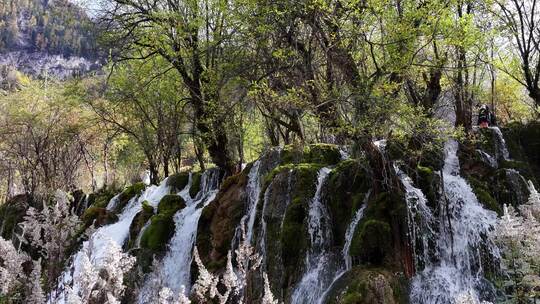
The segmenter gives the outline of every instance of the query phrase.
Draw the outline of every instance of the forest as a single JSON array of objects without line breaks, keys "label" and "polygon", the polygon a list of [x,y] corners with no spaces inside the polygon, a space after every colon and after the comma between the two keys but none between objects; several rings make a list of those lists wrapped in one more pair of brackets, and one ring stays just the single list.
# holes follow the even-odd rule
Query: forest
[{"label": "forest", "polygon": [[[535,0],[4,0],[0,2],[0,295],[2,303],[142,303],[246,303],[441,304],[536,303],[540,298],[540,193],[540,80],[540,4]],[[35,75],[28,66],[40,66]]]}]

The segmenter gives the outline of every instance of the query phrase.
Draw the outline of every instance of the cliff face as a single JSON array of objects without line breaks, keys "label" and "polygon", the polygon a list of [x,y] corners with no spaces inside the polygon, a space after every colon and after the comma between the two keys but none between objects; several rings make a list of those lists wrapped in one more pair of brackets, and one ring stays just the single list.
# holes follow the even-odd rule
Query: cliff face
[{"label": "cliff face", "polygon": [[[535,123],[528,125],[511,125],[501,131],[495,128],[480,130],[467,140],[459,144],[457,168],[458,180],[443,180],[450,178],[449,163],[425,162],[407,170],[411,185],[422,197],[414,197],[406,186],[398,186],[387,192],[375,193],[370,191],[371,183],[370,168],[364,159],[321,159],[310,157],[308,151],[317,151],[313,146],[300,150],[290,147],[281,151],[280,161],[271,172],[262,174],[254,232],[253,244],[264,256],[263,268],[268,275],[273,294],[286,303],[308,303],[311,296],[301,295],[301,288],[310,287],[307,294],[316,295],[328,303],[409,303],[413,288],[424,288],[423,292],[429,296],[439,291],[440,285],[420,284],[423,270],[442,261],[430,248],[445,239],[442,220],[446,218],[461,229],[477,229],[479,238],[489,230],[496,213],[500,215],[504,204],[519,205],[525,203],[529,194],[528,179],[538,186],[539,125]],[[249,177],[249,165],[235,183],[227,186],[228,198],[238,194],[233,200],[223,199],[212,202],[208,213],[213,215],[200,223],[197,244],[205,249],[200,251],[203,261],[208,261],[215,273],[223,272],[226,254],[231,248],[231,242],[218,241],[231,238],[233,228],[238,226],[250,200],[245,190]],[[256,303],[262,301],[263,285],[261,274],[251,275],[246,292],[250,302]],[[486,252],[476,263],[484,264],[483,281],[491,273],[496,253],[488,245],[481,242],[473,246],[483,247]],[[487,281],[479,289],[483,298],[493,300],[495,296],[494,286]],[[443,209],[448,204],[463,209],[447,215]],[[313,203],[319,194],[324,210],[315,211]],[[429,212],[433,227],[426,229],[427,223],[419,224]],[[321,184],[321,172],[327,167],[330,171]],[[466,210],[476,205],[484,210],[477,213]],[[316,226],[311,220],[316,212],[321,212]],[[426,210],[422,211],[417,202],[423,198]],[[326,242],[318,243],[317,234],[324,235]],[[414,300],[427,303],[429,299],[419,297]],[[473,206],[462,201],[469,198],[473,200]],[[457,191],[459,197],[452,198],[452,191]],[[391,159],[398,165],[400,159]],[[204,228],[209,226],[221,228],[217,229]],[[310,277],[318,282],[308,282]],[[469,217],[477,217],[471,223]]]},{"label": "cliff face", "polygon": [[[520,205],[526,201],[529,194],[526,182],[530,180],[537,186],[540,179],[540,124],[527,125],[513,125],[503,129],[482,129],[462,143],[449,142],[445,147],[444,161],[415,163],[391,153],[391,142],[381,152],[389,163],[394,164],[387,187],[377,193],[373,188],[373,175],[368,163],[362,156],[350,158],[337,146],[322,144],[270,150],[238,174],[224,179],[219,170],[171,176],[158,187],[135,184],[114,197],[112,193],[98,193],[74,202],[85,222],[101,231],[90,239],[112,233],[124,250],[137,258],[137,265],[126,277],[130,292],[125,295],[125,303],[143,303],[155,293],[157,281],[177,292],[182,285],[189,287],[199,275],[191,252],[196,245],[202,262],[212,274],[226,274],[229,254],[233,256],[242,242],[248,242],[262,259],[262,266],[249,273],[243,293],[247,303],[261,303],[265,293],[264,274],[268,276],[269,287],[276,298],[285,303],[430,303],[435,296],[445,304],[471,285],[478,298],[494,301],[498,293],[493,284],[498,272],[496,254],[487,236],[504,204]],[[3,236],[17,238],[16,225],[21,219],[25,209],[23,200],[17,198],[0,209]],[[84,244],[73,245],[75,253]],[[76,260],[67,269],[77,269]],[[77,283],[65,281],[63,286]]]},{"label": "cliff face", "polygon": [[14,70],[35,77],[41,78],[45,77],[63,79],[97,70],[99,66],[99,51],[97,47],[92,21],[81,8],[67,0],[48,1],[34,0],[19,0],[15,1],[3,1],[0,5],[0,68],[0,83],[4,83],[4,87],[8,86],[13,87]]}]

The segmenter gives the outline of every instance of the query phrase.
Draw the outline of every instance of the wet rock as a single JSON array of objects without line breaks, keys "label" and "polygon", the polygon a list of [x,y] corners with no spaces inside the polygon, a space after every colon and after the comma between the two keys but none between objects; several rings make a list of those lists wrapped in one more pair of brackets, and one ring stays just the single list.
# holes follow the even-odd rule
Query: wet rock
[{"label": "wet rock", "polygon": [[[187,172],[182,172],[169,176],[167,180],[167,185],[171,187],[173,192],[178,192],[184,189],[188,183],[189,181],[189,173]],[[200,176],[200,173],[196,175]]]},{"label": "wet rock", "polygon": [[130,226],[129,231],[129,235],[128,240],[126,244],[126,250],[133,249],[136,245],[137,239],[143,228],[154,214],[154,209],[146,200],[142,204],[142,209],[134,218]]},{"label": "wet rock", "polygon": [[332,304],[389,304],[408,303],[408,297],[407,282],[404,276],[399,273],[394,273],[387,270],[370,268],[356,267],[339,279],[334,285],[332,289],[327,296],[325,303]]},{"label": "wet rock", "polygon": [[144,231],[141,237],[140,244],[142,248],[148,249],[159,255],[161,255],[165,250],[168,242],[173,235],[175,230],[174,214],[186,206],[185,202],[179,195],[166,195],[161,200],[157,208],[158,212],[157,214],[152,216],[150,220],[150,224]]},{"label": "wet rock", "polygon": [[245,189],[247,182],[247,175],[251,166],[250,164],[244,171],[238,174],[227,178],[223,183],[215,200],[205,207],[199,220],[196,244],[198,250],[202,261],[210,271],[215,271],[224,267],[226,262],[227,254],[231,248],[231,244],[235,235],[236,229],[245,211]]},{"label": "wet rock", "polygon": [[371,186],[371,181],[365,166],[361,161],[350,159],[339,163],[331,172],[328,179],[326,188],[324,192],[324,200],[327,204],[328,209],[332,220],[332,230],[334,238],[334,246],[343,247],[345,240],[345,233],[353,216],[362,205],[365,195]]},{"label": "wet rock", "polygon": [[85,211],[81,218],[83,222],[85,227],[89,227],[93,224],[95,228],[114,223],[118,221],[118,217],[112,212],[111,212],[105,208],[94,206],[92,206]]}]

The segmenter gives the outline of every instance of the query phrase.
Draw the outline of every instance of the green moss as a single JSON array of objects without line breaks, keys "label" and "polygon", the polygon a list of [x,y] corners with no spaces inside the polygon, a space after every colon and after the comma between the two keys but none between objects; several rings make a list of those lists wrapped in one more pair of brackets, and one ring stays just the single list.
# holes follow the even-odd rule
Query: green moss
[{"label": "green moss", "polygon": [[527,171],[529,166],[526,162],[513,160],[501,160],[499,166],[500,168],[513,169],[515,169],[521,172],[522,171]]},{"label": "green moss", "polygon": [[136,245],[135,243],[140,232],[145,225],[150,219],[154,214],[154,209],[147,201],[142,202],[142,209],[134,218],[130,226],[129,233],[129,240],[127,246],[128,249],[132,249]]},{"label": "green moss", "polygon": [[440,181],[440,177],[436,174],[432,168],[428,167],[420,166],[420,164],[417,168],[417,175],[418,179],[417,181],[418,187],[422,190],[426,197],[428,201],[430,206],[435,208],[439,202],[440,194],[439,196]]},{"label": "green moss", "polygon": [[313,144],[308,146],[292,145],[288,145],[284,147],[281,153],[281,165],[289,164],[314,163],[325,165],[333,165],[339,163],[341,159],[341,155],[338,146],[330,144],[318,143],[320,144]]},{"label": "green moss", "polygon": [[117,204],[116,205],[113,211],[116,214],[120,213],[123,209],[134,196],[140,195],[143,190],[144,190],[146,186],[143,182],[139,182],[125,188],[123,192],[119,195]]},{"label": "green moss", "polygon": [[90,194],[88,200],[88,205],[96,207],[105,208],[113,197],[116,196],[114,195],[116,194],[108,189],[104,189],[94,193]]},{"label": "green moss", "polygon": [[342,304],[355,304],[360,303],[363,297],[362,298],[362,294],[356,291],[352,291],[345,294]]},{"label": "green moss", "polygon": [[194,172],[196,173],[192,173],[192,183],[189,192],[190,196],[194,198],[199,192],[200,191],[201,181],[202,174],[198,172]]},{"label": "green moss", "polygon": [[367,208],[365,209],[363,218],[358,225],[354,233],[350,251],[351,256],[362,263],[367,263],[373,265],[383,265],[392,266],[401,265],[399,254],[394,246],[398,242],[404,240],[406,236],[404,234],[408,228],[406,220],[407,218],[407,209],[402,193],[396,191],[383,193],[373,197],[368,203]]},{"label": "green moss", "polygon": [[363,260],[376,265],[381,265],[387,255],[388,255],[391,248],[392,238],[390,225],[388,223],[378,220],[370,219],[372,220],[363,221],[359,226],[354,235],[350,249],[351,255],[360,257]]},{"label": "green moss", "polygon": [[333,285],[332,289],[328,293],[325,303],[333,304],[344,303],[364,304],[381,303],[396,303],[403,304],[408,303],[407,281],[404,276],[396,273],[390,269],[355,267],[344,275],[337,281]]},{"label": "green moss", "polygon": [[146,200],[142,202],[142,207],[143,211],[147,213],[152,213],[153,215],[154,208],[150,205],[148,201],[146,201]]},{"label": "green moss", "polygon": [[172,216],[175,213],[179,210],[185,207],[186,205],[185,201],[178,195],[172,194],[168,194],[170,195],[165,195],[161,200],[158,206],[158,214],[163,214]]},{"label": "green moss", "polygon": [[189,173],[187,172],[182,172],[169,176],[167,180],[167,185],[172,188],[173,188],[173,191],[177,192],[185,188],[189,181]]},{"label": "green moss", "polygon": [[141,238],[141,247],[152,250],[154,252],[163,252],[166,248],[167,242],[172,236],[174,232],[175,226],[173,219],[173,217],[166,214],[156,214],[151,219],[151,223],[148,227],[144,232]]},{"label": "green moss", "polygon": [[326,196],[328,209],[332,219],[332,227],[334,238],[334,246],[343,247],[345,233],[352,218],[356,212],[363,204],[365,197],[371,186],[371,182],[365,169],[361,161],[351,159],[340,162],[330,174],[327,183],[327,193],[331,193],[331,195]]},{"label": "green moss", "polygon": [[326,144],[314,144],[309,146],[307,150],[304,151],[304,156],[305,162],[322,164],[327,165],[333,165],[338,163],[341,159],[341,155],[339,149],[336,145]]},{"label": "green moss", "polygon": [[306,217],[306,210],[304,202],[300,199],[295,199],[289,204],[283,222],[283,226],[281,232],[282,256],[283,260],[285,266],[294,266],[302,252],[304,251],[307,246],[307,240],[305,236],[306,231],[304,225],[304,221]]},{"label": "green moss", "polygon": [[493,130],[486,128],[481,128],[479,132],[479,135],[477,143],[480,149],[484,151],[493,156],[497,154],[497,148],[496,144],[497,140],[496,135],[495,135]]},{"label": "green moss", "polygon": [[470,176],[465,176],[468,182],[476,196],[478,200],[484,207],[488,209],[496,212],[500,215],[502,215],[502,209],[500,205],[494,197],[490,194],[490,190],[486,184],[475,178]]},{"label": "green moss", "polygon": [[[296,167],[295,166],[294,164],[284,164],[286,165],[281,165],[275,168],[267,174],[265,176],[263,180],[263,190],[265,190],[267,186],[271,183],[275,176],[280,173],[285,171],[286,170],[290,170]],[[264,191],[260,191],[263,192],[264,194]]]},{"label": "green moss", "polygon": [[304,155],[304,151],[302,146],[296,145],[286,145],[282,150],[280,160],[281,158],[281,164],[294,164],[303,162]]},{"label": "green moss", "polygon": [[83,222],[85,227],[89,227],[93,222],[96,228],[105,225],[111,224],[117,221],[118,217],[114,214],[110,212],[105,208],[94,206],[89,207],[91,208],[86,209],[81,218]]},{"label": "green moss", "polygon": [[186,206],[185,202],[180,196],[172,194],[173,195],[167,195],[162,198],[157,209],[157,214],[152,216],[150,220],[150,225],[145,230],[141,238],[141,247],[150,250],[155,253],[163,253],[166,248],[167,243],[174,233],[175,228],[174,217],[175,213]]}]

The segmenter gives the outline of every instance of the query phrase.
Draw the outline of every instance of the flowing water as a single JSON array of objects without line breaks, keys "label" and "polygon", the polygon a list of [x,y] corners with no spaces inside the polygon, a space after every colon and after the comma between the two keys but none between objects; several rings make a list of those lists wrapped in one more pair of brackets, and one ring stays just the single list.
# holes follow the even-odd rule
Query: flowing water
[{"label": "flowing water", "polygon": [[169,243],[167,252],[165,256],[151,275],[147,278],[139,296],[139,303],[153,303],[156,290],[154,290],[156,281],[160,282],[161,287],[168,287],[176,296],[184,286],[186,294],[189,292],[191,285],[191,268],[193,248],[195,243],[199,219],[205,206],[214,200],[219,189],[221,172],[218,170],[209,170],[205,171],[201,179],[201,189],[194,199],[190,197],[189,192],[190,181],[184,190],[179,193],[184,199],[186,203],[186,207],[176,213],[174,217],[175,225],[175,232]]},{"label": "flowing water", "polygon": [[346,231],[345,238],[345,243],[343,248],[341,252],[342,254],[342,263],[337,271],[336,271],[330,284],[319,299],[317,303],[321,304],[325,303],[326,297],[336,282],[348,271],[352,268],[352,259],[350,255],[350,249],[356,228],[364,216],[364,212],[367,206],[368,199],[370,198],[371,192],[371,188],[366,194],[364,198],[363,205],[358,209],[353,218]]},{"label": "flowing water", "polygon": [[[79,293],[81,288],[80,283],[73,280],[73,274],[83,271],[82,255],[87,255],[89,259],[95,268],[101,268],[104,262],[103,257],[107,256],[107,251],[111,248],[107,245],[112,241],[121,248],[129,235],[129,228],[136,214],[142,210],[142,204],[145,200],[153,207],[157,206],[162,197],[170,193],[170,189],[167,185],[167,180],[164,180],[160,186],[148,186],[142,194],[131,199],[118,216],[119,220],[115,223],[98,228],[91,236],[89,240],[84,242],[80,251],[74,257],[64,273],[60,277],[58,286],[55,291],[51,293],[49,303],[65,303],[67,295],[65,292],[66,287],[70,287],[74,293]],[[118,195],[110,201],[108,207],[114,208],[116,206]]]},{"label": "flowing water", "polygon": [[251,243],[252,239],[254,226],[256,215],[257,207],[259,200],[261,189],[261,172],[260,174],[261,161],[257,160],[253,165],[250,171],[248,178],[248,183],[246,188],[247,196],[247,212],[242,221],[247,223],[246,232],[246,242]]},{"label": "flowing water", "polygon": [[435,233],[434,228],[436,224],[435,218],[431,210],[427,204],[428,202],[423,192],[419,189],[413,186],[413,183],[409,176],[408,176],[395,165],[393,166],[405,189],[405,196],[407,207],[408,235],[412,248],[414,254],[416,271],[422,265],[429,262],[429,242],[435,238]]},{"label": "flowing water", "polygon": [[365,209],[367,206],[367,202],[371,194],[371,188],[366,194],[363,203],[361,207],[356,213],[353,219],[348,227],[346,231],[345,238],[345,243],[344,247],[342,251],[343,258],[345,265],[345,270],[350,270],[352,267],[352,259],[349,253],[352,242],[353,237],[357,226],[363,217]]},{"label": "flowing water", "polygon": [[326,290],[331,284],[339,265],[339,260],[336,255],[330,249],[332,239],[331,228],[331,222],[329,214],[322,200],[322,195],[323,187],[331,170],[327,167],[320,169],[318,176],[317,189],[314,197],[310,203],[308,217],[308,230],[310,237],[311,247],[306,256],[306,262],[307,268],[300,282],[294,291],[290,302],[294,304],[305,303],[314,303],[321,298]]},{"label": "flowing water", "polygon": [[492,287],[483,277],[482,262],[482,249],[497,257],[498,249],[493,245],[488,236],[497,220],[496,213],[483,208],[478,201],[471,188],[463,178],[459,176],[459,161],[457,155],[458,145],[457,141],[450,141],[445,145],[446,158],[442,174],[444,189],[444,201],[440,204],[437,222],[439,226],[437,234],[434,241],[437,258],[425,261],[425,268],[416,274],[412,282],[410,298],[412,303],[448,304],[454,303],[457,297],[463,294],[470,294],[475,300],[484,299]]}]

